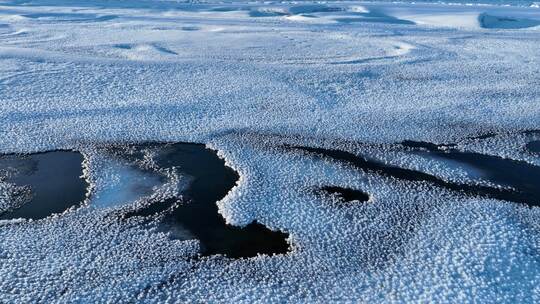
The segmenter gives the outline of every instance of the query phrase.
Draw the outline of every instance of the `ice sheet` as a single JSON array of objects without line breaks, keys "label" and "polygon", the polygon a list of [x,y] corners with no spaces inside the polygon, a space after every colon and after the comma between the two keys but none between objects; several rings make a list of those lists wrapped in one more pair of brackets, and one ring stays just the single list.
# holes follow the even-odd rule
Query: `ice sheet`
[{"label": "ice sheet", "polygon": [[[283,145],[322,147],[354,152],[407,168],[415,168],[454,182],[476,182],[483,175],[466,167],[455,169],[453,163],[407,156],[389,147],[406,140],[457,144],[457,148],[539,164],[538,157],[524,148],[538,137],[522,131],[540,129],[540,63],[539,9],[520,1],[496,2],[514,6],[428,3],[348,2],[314,3],[185,3],[173,1],[110,1],[2,0],[0,10],[0,151],[10,153],[72,148],[84,152],[89,162],[88,178],[92,181],[96,202],[62,216],[38,221],[5,223],[0,226],[0,302],[115,302],[287,302],[540,302],[538,253],[540,241],[540,209],[522,204],[465,195],[421,182],[410,182],[360,170],[339,162],[288,150]],[[131,141],[200,142],[215,150],[241,176],[238,184],[218,205],[220,213],[230,225],[246,225],[253,221],[290,234],[291,253],[235,260],[217,256],[197,259],[198,241],[173,240],[153,223],[134,218],[122,222],[117,215],[143,197],[161,192],[159,183],[107,158],[99,149],[106,143]],[[316,195],[317,188],[334,185],[367,193],[370,201],[339,206],[332,195]],[[1,183],[0,204],[10,199]],[[494,137],[477,138],[492,132]],[[139,186],[131,192],[130,182]]]}]

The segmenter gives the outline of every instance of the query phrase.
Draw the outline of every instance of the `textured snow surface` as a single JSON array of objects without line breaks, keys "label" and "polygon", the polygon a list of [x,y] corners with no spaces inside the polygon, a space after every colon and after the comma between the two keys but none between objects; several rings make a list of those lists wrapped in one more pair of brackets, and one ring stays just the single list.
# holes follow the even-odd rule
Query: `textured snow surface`
[{"label": "textured snow surface", "polygon": [[[538,156],[524,149],[528,142],[540,139],[540,133],[522,131],[540,129],[540,10],[530,7],[334,2],[193,4],[168,1],[0,1],[0,151],[5,153],[76,149],[86,155],[86,177],[92,184],[90,197],[81,208],[38,221],[3,222],[0,228],[0,302],[256,302],[324,302],[328,301],[383,302],[540,302],[540,209],[522,204],[468,196],[420,182],[408,182],[358,170],[344,164],[285,147],[289,145],[346,150],[391,164],[423,171],[454,182],[486,184],[481,172],[448,161],[409,154],[393,147],[404,139],[457,145],[458,149],[540,164]],[[198,240],[172,240],[151,221],[121,217],[121,212],[154,197],[168,197],[185,189],[187,178],[176,172],[164,172],[162,176],[142,173],[101,149],[106,143],[130,141],[200,142],[215,150],[241,175],[237,186],[218,204],[220,213],[231,225],[246,225],[254,220],[272,229],[288,232],[292,250],[289,254],[232,260],[219,256],[198,258]],[[337,186],[360,190],[370,195],[370,201],[340,206],[337,197],[315,193],[322,186]],[[0,180],[0,210],[13,207],[12,193],[18,190]]]}]

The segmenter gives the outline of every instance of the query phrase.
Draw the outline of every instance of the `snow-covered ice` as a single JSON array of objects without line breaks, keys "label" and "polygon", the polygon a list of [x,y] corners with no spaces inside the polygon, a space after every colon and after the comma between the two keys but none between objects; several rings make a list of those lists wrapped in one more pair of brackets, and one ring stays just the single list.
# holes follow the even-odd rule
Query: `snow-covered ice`
[{"label": "snow-covered ice", "polygon": [[[528,204],[468,195],[421,181],[409,181],[366,170],[290,147],[313,147],[346,151],[390,165],[421,172],[448,182],[495,187],[499,186],[474,167],[408,150],[399,144],[405,140],[450,145],[456,149],[501,157],[539,167],[539,156],[526,147],[540,136],[540,87],[540,11],[536,2],[504,0],[491,1],[405,2],[186,2],[162,0],[0,0],[0,152],[7,153],[73,149],[86,155],[85,177],[91,184],[89,198],[78,209],[40,220],[1,223],[0,230],[0,302],[461,302],[540,302],[540,203]],[[184,191],[188,177],[179,173],[158,175],[138,170],[132,164],[109,155],[105,147],[123,142],[203,142],[240,175],[237,185],[217,205],[227,224],[242,226],[255,221],[271,229],[289,234],[290,253],[236,260],[221,256],[199,257],[199,241],[173,239],[154,222],[135,217],[120,220],[118,214],[150,199]],[[319,195],[316,190],[328,186],[356,189],[369,195],[369,201],[336,205],[336,195]],[[0,181],[0,209],[13,203],[14,186]]]}]

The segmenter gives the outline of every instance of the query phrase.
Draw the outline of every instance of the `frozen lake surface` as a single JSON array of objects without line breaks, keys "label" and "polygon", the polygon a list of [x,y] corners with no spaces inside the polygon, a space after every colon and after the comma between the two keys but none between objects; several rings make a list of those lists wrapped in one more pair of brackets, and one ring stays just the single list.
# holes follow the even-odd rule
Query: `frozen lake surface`
[{"label": "frozen lake surface", "polygon": [[[538,2],[517,1],[313,2],[187,2],[160,0],[28,0],[0,0],[0,302],[329,302],[540,302],[540,281],[540,6]],[[6,173],[22,162],[30,175],[19,180]]]}]

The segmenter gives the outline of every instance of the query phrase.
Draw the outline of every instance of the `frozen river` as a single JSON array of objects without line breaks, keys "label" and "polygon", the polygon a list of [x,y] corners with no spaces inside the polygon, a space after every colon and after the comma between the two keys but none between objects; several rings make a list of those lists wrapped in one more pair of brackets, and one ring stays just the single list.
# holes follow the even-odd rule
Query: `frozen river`
[{"label": "frozen river", "polygon": [[[32,0],[24,1],[0,0],[0,255],[0,302],[427,302],[540,302],[540,7],[535,1],[359,2],[189,2],[149,0]],[[27,177],[16,179],[16,163],[22,163]]]}]

